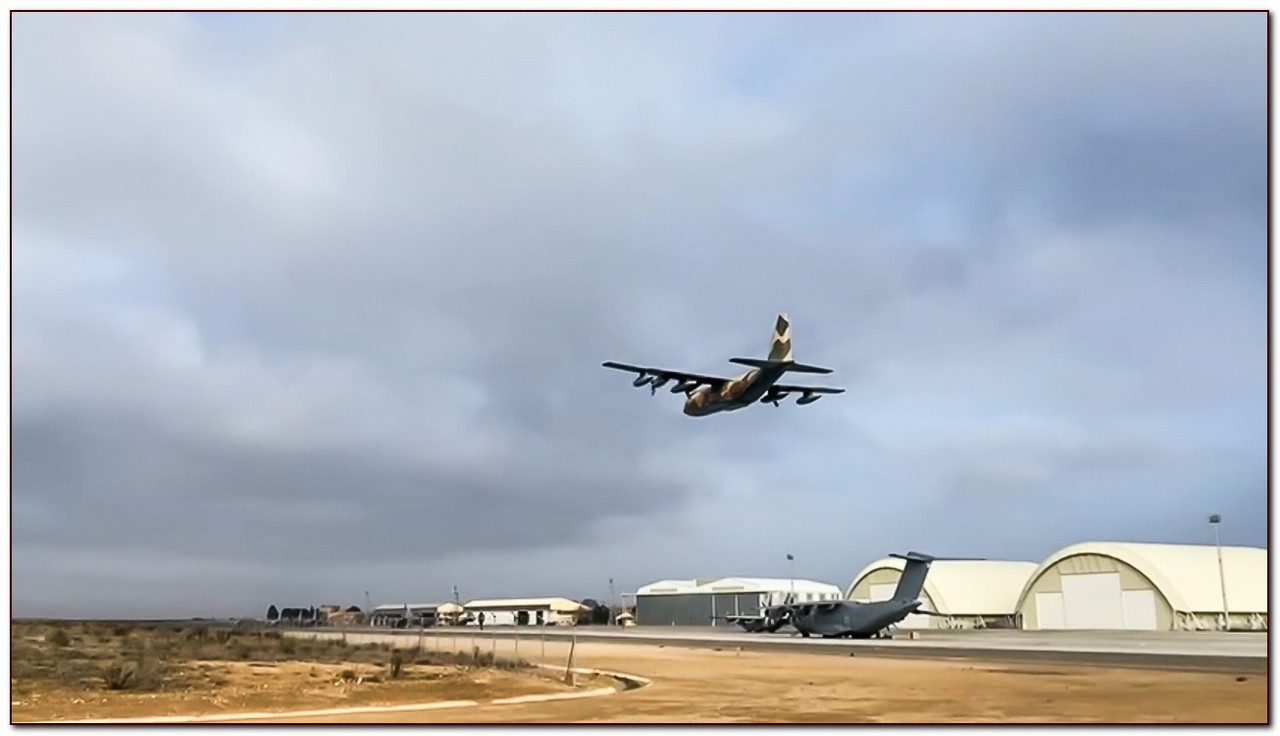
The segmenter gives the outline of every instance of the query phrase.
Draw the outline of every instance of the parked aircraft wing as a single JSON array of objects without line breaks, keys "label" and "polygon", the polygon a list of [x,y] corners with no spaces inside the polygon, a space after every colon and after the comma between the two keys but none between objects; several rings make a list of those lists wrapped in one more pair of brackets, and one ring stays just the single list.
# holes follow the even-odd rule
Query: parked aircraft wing
[{"label": "parked aircraft wing", "polygon": [[724,377],[704,375],[668,369],[638,366],[611,361],[602,362],[603,367],[632,372],[639,374],[637,381],[649,377],[665,382],[675,380],[680,383],[709,385],[717,389],[721,388],[729,379]]},{"label": "parked aircraft wing", "polygon": [[748,620],[762,620],[766,617],[761,614],[751,615],[753,614],[723,614],[710,617],[714,620],[723,620],[733,622]]}]

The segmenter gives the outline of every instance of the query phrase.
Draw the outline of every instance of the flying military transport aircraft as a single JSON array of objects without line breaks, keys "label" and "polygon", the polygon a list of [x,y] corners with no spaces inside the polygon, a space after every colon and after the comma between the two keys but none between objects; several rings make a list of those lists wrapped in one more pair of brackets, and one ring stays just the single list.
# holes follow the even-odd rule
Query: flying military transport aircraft
[{"label": "flying military transport aircraft", "polygon": [[725,620],[738,624],[748,631],[774,633],[789,623],[804,638],[816,634],[825,638],[862,638],[883,637],[889,626],[900,622],[913,613],[938,614],[920,609],[922,603],[919,599],[929,567],[937,558],[915,552],[909,552],[905,555],[893,554],[889,556],[905,560],[904,568],[893,596],[888,600],[865,603],[843,600],[798,603],[790,602],[768,607],[759,615],[739,615],[723,616]]},{"label": "flying military transport aircraft", "polygon": [[671,370],[630,365],[609,361],[601,364],[605,367],[638,373],[638,377],[632,382],[635,387],[650,386],[651,394],[671,380],[676,381],[670,393],[685,393],[687,397],[683,411],[687,415],[697,417],[745,408],[757,402],[778,404],[792,393],[801,393],[796,403],[802,405],[816,401],[824,394],[842,394],[843,388],[815,387],[777,384],[785,372],[829,374],[831,369],[798,363],[793,360],[789,319],[785,313],[777,317],[768,359],[734,357],[730,362],[751,366],[751,370],[731,378],[703,375]]}]

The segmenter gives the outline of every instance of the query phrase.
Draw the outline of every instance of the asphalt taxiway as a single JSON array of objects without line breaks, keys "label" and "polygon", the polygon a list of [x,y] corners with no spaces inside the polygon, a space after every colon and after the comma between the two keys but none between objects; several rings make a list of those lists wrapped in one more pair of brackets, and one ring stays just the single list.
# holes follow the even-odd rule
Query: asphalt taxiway
[{"label": "asphalt taxiway", "polygon": [[[549,640],[575,638],[580,642],[624,643],[721,649],[801,651],[842,656],[871,656],[905,658],[982,660],[995,662],[1054,663],[1188,671],[1257,673],[1268,672],[1268,641],[1267,632],[1163,632],[978,630],[974,631],[916,630],[914,639],[905,630],[886,640],[860,640],[804,638],[788,633],[750,633],[719,628],[667,627],[484,627],[467,626],[389,631],[364,628],[341,629],[351,643],[387,641],[387,637],[420,636],[484,639],[491,637],[545,638]],[[318,633],[334,629],[311,629]]]}]

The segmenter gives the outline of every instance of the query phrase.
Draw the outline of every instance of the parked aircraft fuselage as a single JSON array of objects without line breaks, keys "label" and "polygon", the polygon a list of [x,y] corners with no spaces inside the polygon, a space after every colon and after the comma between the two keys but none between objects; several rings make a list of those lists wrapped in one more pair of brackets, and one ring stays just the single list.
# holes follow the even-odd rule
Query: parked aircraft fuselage
[{"label": "parked aircraft fuselage", "polygon": [[922,606],[922,601],[914,600],[896,599],[862,604],[845,602],[839,607],[824,610],[815,605],[803,606],[791,613],[790,624],[803,635],[810,636],[863,638],[872,636],[901,621]]}]

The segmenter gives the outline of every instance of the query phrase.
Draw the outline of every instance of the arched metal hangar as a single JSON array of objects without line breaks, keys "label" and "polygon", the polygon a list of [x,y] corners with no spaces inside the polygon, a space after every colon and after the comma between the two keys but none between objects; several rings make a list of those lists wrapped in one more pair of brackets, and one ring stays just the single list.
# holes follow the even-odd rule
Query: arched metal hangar
[{"label": "arched metal hangar", "polygon": [[1217,548],[1213,546],[1106,542],[1088,542],[1071,545],[1054,553],[1035,571],[1019,599],[1018,608],[1024,630],[1088,629],[1167,630],[1222,629],[1224,600],[1220,579],[1225,580],[1226,602],[1232,628],[1263,630],[1267,628],[1268,559],[1266,549],[1245,547],[1223,547],[1220,578]]},{"label": "arched metal hangar", "polygon": [[[1013,628],[1016,624],[1015,615],[1020,594],[1037,568],[1037,563],[1025,561],[972,560],[940,560],[933,562],[926,577],[922,594],[923,608],[942,615],[913,614],[899,624],[899,628]],[[905,562],[897,558],[884,558],[872,562],[861,570],[847,589],[846,599],[861,602],[886,600],[892,597]]]}]

